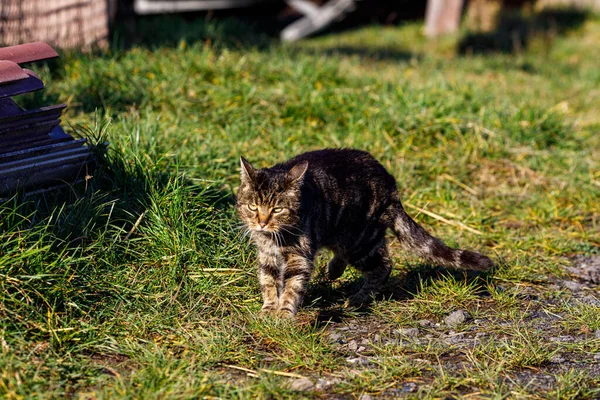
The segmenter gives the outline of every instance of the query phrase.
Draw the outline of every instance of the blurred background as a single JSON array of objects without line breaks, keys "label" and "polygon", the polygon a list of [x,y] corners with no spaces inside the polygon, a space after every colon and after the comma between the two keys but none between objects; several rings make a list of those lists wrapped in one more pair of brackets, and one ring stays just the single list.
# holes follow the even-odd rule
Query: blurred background
[{"label": "blurred background", "polygon": [[[150,21],[155,25],[157,38],[167,35],[156,16],[177,15],[188,21],[234,19],[252,27],[257,32],[284,40],[297,40],[316,34],[353,28],[367,24],[393,25],[412,20],[425,20],[424,32],[429,37],[455,33],[462,21],[473,36],[461,45],[464,51],[500,48],[505,51],[524,46],[529,30],[542,28],[556,33],[569,24],[580,22],[584,11],[600,10],[600,0],[432,0],[426,1],[388,0],[160,0],[0,0],[0,40],[5,46],[39,40],[61,48],[87,49],[106,46],[116,31],[121,33],[117,37],[132,43],[146,39],[138,30],[138,24]],[[182,38],[190,34],[181,31]]]}]

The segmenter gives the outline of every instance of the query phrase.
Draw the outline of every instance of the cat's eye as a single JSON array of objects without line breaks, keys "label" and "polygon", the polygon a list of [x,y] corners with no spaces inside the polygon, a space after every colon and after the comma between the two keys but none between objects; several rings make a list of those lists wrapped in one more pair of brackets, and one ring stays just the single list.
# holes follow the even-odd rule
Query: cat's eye
[{"label": "cat's eye", "polygon": [[247,206],[249,210],[254,211],[258,210],[256,209],[258,208],[254,205],[248,204]]},{"label": "cat's eye", "polygon": [[272,213],[279,213],[283,211],[283,208],[281,207],[276,207],[272,209]]}]

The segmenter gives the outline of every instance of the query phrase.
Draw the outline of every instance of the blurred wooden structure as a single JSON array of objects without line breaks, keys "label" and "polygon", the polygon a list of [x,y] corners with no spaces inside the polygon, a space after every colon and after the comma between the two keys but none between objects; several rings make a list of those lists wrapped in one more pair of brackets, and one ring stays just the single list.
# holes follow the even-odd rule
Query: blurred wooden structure
[{"label": "blurred wooden structure", "polygon": [[344,18],[345,15],[355,10],[357,4],[357,0],[330,0],[319,6],[309,1],[303,0],[287,0],[286,3],[291,7],[303,14],[303,17],[283,29],[280,35],[281,39],[285,41],[295,41],[301,39],[318,32],[326,28],[335,21]]},{"label": "blurred wooden structure", "polygon": [[134,0],[134,9],[137,14],[145,14],[168,13],[206,10],[227,9],[247,7],[263,3],[274,2],[276,0]]},{"label": "blurred wooden structure", "polygon": [[0,196],[5,196],[20,190],[37,190],[72,182],[88,176],[91,158],[89,148],[85,145],[86,139],[75,139],[63,131],[59,124],[62,111],[66,108],[66,104],[52,105],[26,111],[10,97],[43,89],[44,84],[32,70],[22,68],[20,64],[51,59],[59,56],[52,47],[42,42],[0,48]]},{"label": "blurred wooden structure", "polygon": [[103,46],[107,44],[109,29],[109,23],[110,5],[115,5],[117,1],[101,0],[0,0],[0,45],[13,45],[35,41],[42,41],[50,44],[55,47],[68,48],[88,49],[95,46]]},{"label": "blurred wooden structure", "polygon": [[433,37],[458,31],[462,14],[464,4],[464,0],[428,0],[425,19],[425,35],[429,37]]},{"label": "blurred wooden structure", "polygon": [[592,10],[596,12],[600,12],[600,0],[536,0],[536,6],[541,7],[566,7],[580,9],[587,9]]},{"label": "blurred wooden structure", "polygon": [[288,6],[301,14],[301,18],[283,29],[280,35],[281,39],[287,41],[299,40],[324,29],[336,20],[343,18],[345,14],[354,10],[357,0],[329,0],[319,4],[306,0],[134,0],[134,11],[139,14],[146,14],[218,9],[226,9],[246,7],[267,3],[280,3],[285,2]]}]

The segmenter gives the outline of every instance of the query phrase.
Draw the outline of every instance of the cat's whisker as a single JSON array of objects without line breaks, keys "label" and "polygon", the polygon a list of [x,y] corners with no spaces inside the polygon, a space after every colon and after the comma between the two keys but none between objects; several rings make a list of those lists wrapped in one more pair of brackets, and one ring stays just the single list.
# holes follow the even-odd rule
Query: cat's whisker
[{"label": "cat's whisker", "polygon": [[283,226],[280,226],[280,230],[289,234],[292,236],[296,237],[300,237],[302,233],[300,230],[298,233],[296,233],[290,230]]},{"label": "cat's whisker", "polygon": [[269,232],[272,239],[275,243],[277,247],[279,247],[279,243],[277,235],[277,233],[273,231],[271,231]]},{"label": "cat's whisker", "polygon": [[285,224],[287,225],[282,225],[282,227],[284,227],[289,230],[295,231],[300,233],[304,233],[304,231],[299,227],[295,225],[289,225]]},{"label": "cat's whisker", "polygon": [[244,231],[241,234],[240,240],[242,241],[247,237],[249,236],[251,232],[249,228],[247,226]]}]

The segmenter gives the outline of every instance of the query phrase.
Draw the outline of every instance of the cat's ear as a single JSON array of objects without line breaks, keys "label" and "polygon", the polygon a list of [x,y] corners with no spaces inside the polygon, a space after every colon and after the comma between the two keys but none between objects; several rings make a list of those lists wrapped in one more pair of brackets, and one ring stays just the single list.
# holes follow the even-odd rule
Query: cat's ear
[{"label": "cat's ear", "polygon": [[247,160],[242,157],[240,157],[241,171],[241,177],[242,181],[247,180],[252,181],[255,179],[256,175],[256,170]]},{"label": "cat's ear", "polygon": [[308,167],[308,163],[309,162],[305,161],[304,162],[297,164],[293,167],[291,169],[288,174],[288,175],[292,182],[298,181],[302,179],[306,172]]}]

